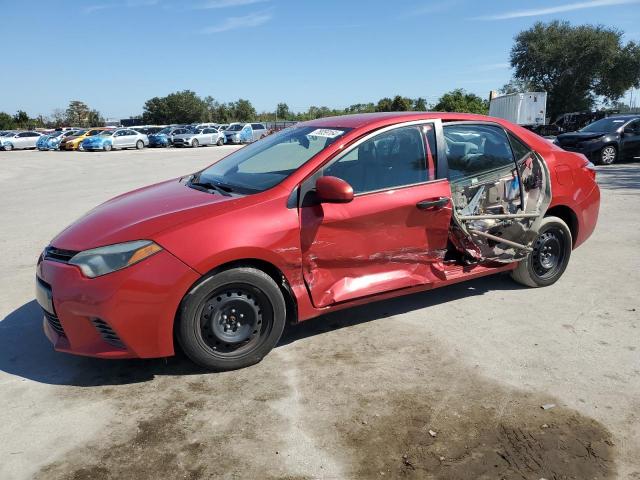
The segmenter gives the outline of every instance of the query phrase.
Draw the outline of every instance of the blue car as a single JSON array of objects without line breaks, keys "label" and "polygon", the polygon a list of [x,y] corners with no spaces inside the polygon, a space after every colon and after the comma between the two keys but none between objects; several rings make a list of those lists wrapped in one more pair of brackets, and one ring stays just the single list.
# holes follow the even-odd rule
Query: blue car
[{"label": "blue car", "polygon": [[57,131],[47,135],[42,135],[38,140],[36,144],[36,148],[41,151],[50,150],[59,150],[62,141],[66,138],[73,135],[79,135],[81,131],[73,130],[67,131]]},{"label": "blue car", "polygon": [[154,134],[149,135],[149,147],[168,147],[173,144],[173,139],[175,135],[186,134],[191,133],[191,129],[184,127],[167,127]]}]

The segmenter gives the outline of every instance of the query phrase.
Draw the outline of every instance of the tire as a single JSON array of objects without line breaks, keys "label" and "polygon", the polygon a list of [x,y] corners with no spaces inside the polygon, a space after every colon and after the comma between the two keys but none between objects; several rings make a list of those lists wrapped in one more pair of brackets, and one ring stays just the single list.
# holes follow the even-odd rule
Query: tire
[{"label": "tire", "polygon": [[109,143],[105,143],[103,146],[104,151],[108,151],[107,152],[112,150],[112,145]]},{"label": "tire", "polygon": [[11,151],[13,149],[13,145],[9,143],[7,144],[5,144],[3,148],[6,151]]},{"label": "tire", "polygon": [[[223,371],[239,369],[258,363],[276,345],[282,334],[286,318],[286,304],[281,290],[272,278],[262,271],[248,267],[240,267],[204,277],[183,298],[179,311],[176,329],[176,336],[183,351],[194,363],[214,371]],[[240,318],[248,317],[247,323],[243,323]]]},{"label": "tire", "polygon": [[224,144],[224,140],[221,138],[217,140],[216,145],[218,146],[222,146]]},{"label": "tire", "polygon": [[192,148],[196,148],[199,147],[199,143],[197,139],[194,139],[192,142]]},{"label": "tire", "polygon": [[82,144],[79,144],[77,148],[78,151],[84,151],[84,146],[83,148]]},{"label": "tire", "polygon": [[518,266],[511,273],[512,278],[518,283],[534,288],[552,285],[562,276],[569,262],[573,245],[571,231],[563,220],[557,217],[550,216],[543,219],[537,237],[532,244],[534,249],[526,258],[519,262]]},{"label": "tire", "polygon": [[617,153],[617,148],[613,145],[605,145],[601,150],[598,156],[598,164],[603,165],[611,165],[616,161],[618,152]]},{"label": "tire", "polygon": [[144,148],[144,142],[142,140],[138,140],[136,143],[136,149],[140,150]]}]

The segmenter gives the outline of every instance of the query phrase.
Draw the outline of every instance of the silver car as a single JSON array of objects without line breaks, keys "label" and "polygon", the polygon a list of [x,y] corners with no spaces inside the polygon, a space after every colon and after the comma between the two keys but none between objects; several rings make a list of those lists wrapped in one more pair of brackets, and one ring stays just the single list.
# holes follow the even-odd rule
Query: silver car
[{"label": "silver car", "polygon": [[33,131],[23,131],[21,132],[10,132],[0,137],[0,149],[7,151],[21,149],[35,149],[37,141],[41,135],[40,133]]},{"label": "silver car", "polygon": [[87,151],[96,150],[100,150],[109,151],[113,149],[121,149],[132,148],[141,149],[149,145],[149,140],[147,136],[132,129],[123,128],[114,130],[106,130],[97,135],[86,138],[81,144],[82,149]]},{"label": "silver car", "polygon": [[183,133],[173,136],[173,143],[174,147],[180,147],[187,146],[195,148],[202,145],[213,145],[215,144],[219,146],[223,145],[225,141],[225,137],[223,132],[219,132],[217,128],[213,127],[200,129],[193,132],[187,133]]},{"label": "silver car", "polygon": [[258,140],[268,135],[268,131],[265,125],[260,123],[233,123],[225,131],[226,142],[231,144],[250,143]]}]

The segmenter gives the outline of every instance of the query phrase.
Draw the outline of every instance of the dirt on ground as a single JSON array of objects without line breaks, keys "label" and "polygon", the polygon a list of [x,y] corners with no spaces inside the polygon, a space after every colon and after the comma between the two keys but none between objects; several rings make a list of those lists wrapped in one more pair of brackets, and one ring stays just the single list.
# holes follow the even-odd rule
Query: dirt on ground
[{"label": "dirt on ground", "polygon": [[[304,327],[305,333],[325,336],[328,343],[337,335],[350,334],[353,343],[339,345],[328,359],[326,350],[313,346],[308,338],[288,338],[272,355],[256,367],[225,374],[194,374],[186,378],[162,377],[151,383],[101,387],[90,392],[92,396],[116,402],[122,419],[137,418],[135,429],[120,429],[120,420],[95,441],[40,470],[39,479],[274,478],[304,478],[305,462],[314,461],[323,478],[541,479],[607,479],[615,476],[615,447],[611,434],[598,422],[557,404],[557,399],[505,388],[460,365],[431,341],[422,346],[408,345],[405,339],[411,333],[408,327],[395,326],[391,335],[368,324],[347,325],[336,318],[328,326],[319,319]],[[305,441],[312,457],[291,456]],[[186,360],[173,360],[167,369],[190,369]],[[85,395],[87,390],[79,387],[72,395]],[[120,375],[124,372],[109,371],[106,376]],[[102,383],[108,378],[93,378]]]}]

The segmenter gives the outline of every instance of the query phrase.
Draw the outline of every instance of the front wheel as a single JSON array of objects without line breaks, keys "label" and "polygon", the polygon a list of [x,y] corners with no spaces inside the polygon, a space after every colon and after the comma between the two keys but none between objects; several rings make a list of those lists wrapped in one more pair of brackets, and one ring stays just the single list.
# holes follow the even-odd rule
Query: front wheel
[{"label": "front wheel", "polygon": [[247,267],[241,267],[221,272],[204,278],[194,286],[181,303],[176,331],[178,340],[185,354],[194,362],[206,368],[217,371],[232,370],[249,366],[259,362],[277,343],[283,332],[286,316],[286,306],[282,292],[274,280],[262,271]]},{"label": "front wheel", "polygon": [[13,149],[13,145],[9,143],[7,144],[5,144],[4,147],[3,147],[5,151],[11,151]]},{"label": "front wheel", "polygon": [[144,148],[144,142],[142,140],[138,140],[136,143],[136,149],[140,150]]},{"label": "front wheel", "polygon": [[193,148],[197,148],[199,145],[199,143],[197,139],[194,139],[192,142],[192,146]]},{"label": "front wheel", "polygon": [[557,217],[550,216],[544,218],[542,222],[536,238],[532,245],[533,249],[526,258],[521,261],[511,275],[515,281],[529,287],[540,287],[552,285],[562,276],[569,262],[573,245],[571,231],[563,220]]},{"label": "front wheel", "polygon": [[608,165],[612,164],[616,161],[617,155],[617,151],[616,147],[612,145],[609,145],[602,148],[600,152],[599,159],[599,164],[604,165]]},{"label": "front wheel", "polygon": [[77,148],[78,151],[84,151],[84,146],[83,148],[82,144],[79,144]]}]

